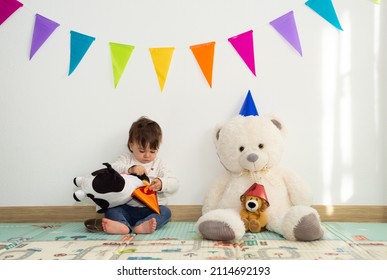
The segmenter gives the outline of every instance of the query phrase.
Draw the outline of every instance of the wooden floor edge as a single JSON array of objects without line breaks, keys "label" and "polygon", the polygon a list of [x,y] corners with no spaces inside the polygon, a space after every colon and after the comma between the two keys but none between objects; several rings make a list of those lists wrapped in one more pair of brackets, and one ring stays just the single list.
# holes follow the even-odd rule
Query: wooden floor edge
[{"label": "wooden floor edge", "polygon": [[[95,206],[91,205],[84,205],[82,206],[20,206],[0,207],[0,222],[4,223],[7,222],[11,223],[26,222],[79,222],[90,218],[103,217],[95,212]],[[387,222],[387,206],[355,205],[334,205],[330,206],[320,205],[313,205],[320,215],[321,221],[326,222]],[[184,221],[188,222],[197,221],[201,214],[202,205],[169,205],[172,212],[172,221]]]}]

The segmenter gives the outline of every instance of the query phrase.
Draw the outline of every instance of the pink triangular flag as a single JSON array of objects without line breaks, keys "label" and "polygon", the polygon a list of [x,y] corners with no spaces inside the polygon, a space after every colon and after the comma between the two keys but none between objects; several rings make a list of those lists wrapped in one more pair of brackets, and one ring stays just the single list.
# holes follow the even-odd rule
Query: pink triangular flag
[{"label": "pink triangular flag", "polygon": [[238,53],[246,64],[253,74],[256,76],[255,67],[254,48],[252,32],[253,33],[252,29],[248,31],[232,37],[227,40],[233,45],[233,46]]},{"label": "pink triangular flag", "polygon": [[21,7],[23,6],[23,4],[15,0],[0,0],[0,25],[5,21],[14,13]]},{"label": "pink triangular flag", "polygon": [[294,47],[301,56],[302,56],[302,51],[298,33],[294,17],[294,13],[295,12],[291,11],[282,16],[270,22],[271,25]]},{"label": "pink triangular flag", "polygon": [[53,21],[38,14],[36,14],[35,23],[32,40],[30,52],[30,59],[33,57],[36,52],[43,44],[59,25],[59,24]]}]

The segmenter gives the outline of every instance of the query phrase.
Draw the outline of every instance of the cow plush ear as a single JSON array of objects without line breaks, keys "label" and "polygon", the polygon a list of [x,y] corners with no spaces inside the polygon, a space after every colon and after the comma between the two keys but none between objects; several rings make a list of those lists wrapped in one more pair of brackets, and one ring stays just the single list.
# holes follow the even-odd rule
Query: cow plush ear
[{"label": "cow plush ear", "polygon": [[102,164],[106,166],[106,168],[100,169],[95,171],[91,173],[92,176],[96,176],[101,173],[106,173],[106,171],[107,171],[111,173],[115,173],[116,172],[111,166],[109,163],[104,163]]}]

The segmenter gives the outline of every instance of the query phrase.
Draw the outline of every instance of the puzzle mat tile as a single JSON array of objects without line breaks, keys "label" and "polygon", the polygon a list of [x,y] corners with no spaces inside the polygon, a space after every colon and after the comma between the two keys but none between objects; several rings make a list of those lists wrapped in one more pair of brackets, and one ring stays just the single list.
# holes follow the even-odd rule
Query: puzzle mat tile
[{"label": "puzzle mat tile", "polygon": [[127,246],[120,254],[119,259],[132,260],[199,260],[256,260],[254,259],[266,260],[358,260],[371,258],[369,254],[358,248],[354,248],[349,244],[340,240],[327,240],[312,242],[293,242],[285,240],[273,240],[243,241],[235,243],[219,242],[203,240],[176,240],[150,241],[134,241],[133,244]]},{"label": "puzzle mat tile", "polygon": [[284,240],[249,240],[232,243],[203,240],[169,240],[139,241],[133,240],[123,241],[96,240],[48,241],[28,241],[8,250],[0,252],[0,260],[37,260],[41,259],[48,260],[126,260],[247,260],[259,259],[264,260],[351,260],[374,259],[384,259],[381,251],[370,250],[372,254],[362,248],[340,240],[326,240],[311,242],[295,242]]},{"label": "puzzle mat tile", "polygon": [[311,259],[387,259],[387,244],[385,231],[387,224],[359,223],[322,223],[326,233],[323,240],[311,242],[295,242],[284,240],[283,236],[267,231],[256,234],[246,233],[242,240],[236,243],[219,242],[204,240],[195,232],[195,222],[171,222],[161,229],[152,234],[146,235],[111,235],[103,233],[93,233],[87,232],[82,223],[68,223],[0,224],[0,259],[133,259],[252,259]]},{"label": "puzzle mat tile", "polygon": [[328,223],[325,223],[326,227],[333,233],[343,239],[346,239],[354,241],[369,240],[377,241],[380,240],[387,240],[387,223],[352,223],[348,222],[344,223],[336,222],[332,222]]},{"label": "puzzle mat tile", "polygon": [[251,244],[244,247],[243,254],[243,259],[280,260],[290,259],[299,260],[363,260],[372,259],[372,257],[366,252],[360,248],[355,247],[351,244],[341,240],[322,240],[310,242],[302,242],[282,240],[260,240],[255,244]]},{"label": "puzzle mat tile", "polygon": [[[135,239],[144,241],[151,240],[172,239],[181,240],[185,240],[202,239],[199,235],[195,230],[195,222],[172,222],[167,224],[163,227],[152,234],[146,235],[136,235]],[[274,240],[285,240],[282,236],[276,233],[268,231],[257,233],[252,233],[248,232],[244,235],[243,240],[253,240],[257,239]],[[324,240],[333,240],[338,239],[336,235],[332,234],[323,224],[325,231]]]},{"label": "puzzle mat tile", "polygon": [[383,260],[387,260],[387,241],[358,241],[356,245],[362,250],[367,252],[371,257],[372,259]]},{"label": "puzzle mat tile", "polygon": [[55,241],[60,240],[120,240],[123,235],[115,235],[105,234],[104,232],[96,233],[88,232],[82,223],[76,222],[72,223],[4,223],[0,223],[0,243],[18,243],[29,240]]},{"label": "puzzle mat tile", "polygon": [[75,240],[73,241],[31,241],[22,243],[11,249],[0,252],[0,260],[83,260],[102,260],[117,259],[119,255],[120,250],[124,249],[128,242],[105,240]]},{"label": "puzzle mat tile", "polygon": [[[25,241],[32,240],[50,241],[67,240],[120,240],[124,235],[110,235],[103,232],[95,233],[88,232],[82,222],[72,223],[34,223],[30,224],[26,223],[0,223],[0,244],[4,245],[11,244],[18,244]],[[152,234],[140,235],[136,235],[136,240],[154,240],[167,239],[188,240],[201,239],[196,231],[194,222],[171,222],[166,225]],[[282,236],[273,232],[265,231],[260,233],[246,233],[243,239],[248,240],[262,239],[271,240],[284,240]],[[330,228],[323,224],[326,229],[324,239],[333,240],[339,238],[331,232]]]}]

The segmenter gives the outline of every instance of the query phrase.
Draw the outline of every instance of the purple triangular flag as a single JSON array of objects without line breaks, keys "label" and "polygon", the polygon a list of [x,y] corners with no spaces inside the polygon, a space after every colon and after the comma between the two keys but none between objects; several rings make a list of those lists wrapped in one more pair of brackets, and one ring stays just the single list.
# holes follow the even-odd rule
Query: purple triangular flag
[{"label": "purple triangular flag", "polygon": [[298,33],[294,17],[294,13],[295,12],[291,11],[282,16],[270,22],[271,25],[294,47],[301,56],[302,56],[302,51]]},{"label": "purple triangular flag", "polygon": [[259,116],[258,112],[256,108],[255,103],[252,97],[250,90],[249,90],[243,104],[241,109],[239,115],[246,116]]},{"label": "purple triangular flag", "polygon": [[23,4],[15,0],[0,0],[0,25],[5,21],[14,13],[21,7],[23,6]]},{"label": "purple triangular flag", "polygon": [[227,40],[233,45],[233,46],[238,53],[246,64],[253,74],[256,76],[255,67],[254,48],[252,32],[253,33],[252,29],[248,31],[232,37]]},{"label": "purple triangular flag", "polygon": [[53,21],[38,14],[36,14],[35,23],[32,40],[30,52],[30,60],[34,55],[37,51],[43,44],[59,25],[59,24]]}]

